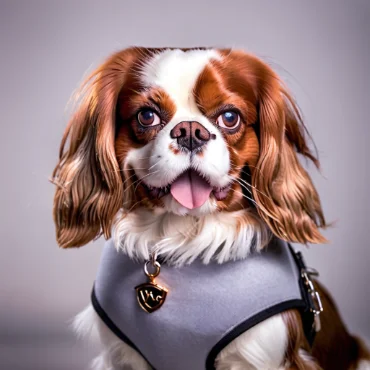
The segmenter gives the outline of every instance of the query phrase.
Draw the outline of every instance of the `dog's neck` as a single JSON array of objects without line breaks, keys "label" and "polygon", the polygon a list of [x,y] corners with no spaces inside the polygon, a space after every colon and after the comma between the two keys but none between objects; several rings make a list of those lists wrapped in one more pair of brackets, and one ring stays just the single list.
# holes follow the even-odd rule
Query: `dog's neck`
[{"label": "dog's neck", "polygon": [[119,215],[113,231],[113,235],[116,247],[123,250],[129,257],[142,260],[148,260],[151,253],[155,252],[169,264],[179,266],[190,263],[199,257],[205,263],[215,260],[219,263],[246,258],[252,250],[259,250],[268,244],[271,234],[266,226],[252,210],[245,210],[234,212],[219,212],[198,217],[190,216],[181,216],[158,209],[153,211],[141,208],[123,215]]}]

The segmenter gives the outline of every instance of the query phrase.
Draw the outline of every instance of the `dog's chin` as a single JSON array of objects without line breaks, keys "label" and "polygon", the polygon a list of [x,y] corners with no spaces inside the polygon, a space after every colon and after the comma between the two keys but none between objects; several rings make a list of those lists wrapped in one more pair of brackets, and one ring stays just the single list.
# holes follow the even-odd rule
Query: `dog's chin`
[{"label": "dog's chin", "polygon": [[196,216],[198,217],[213,213],[217,210],[217,200],[211,196],[201,207],[191,209],[187,208],[182,205],[169,193],[162,197],[162,201],[164,206],[163,209],[164,212],[169,212],[181,216],[185,216],[187,215],[192,216]]}]

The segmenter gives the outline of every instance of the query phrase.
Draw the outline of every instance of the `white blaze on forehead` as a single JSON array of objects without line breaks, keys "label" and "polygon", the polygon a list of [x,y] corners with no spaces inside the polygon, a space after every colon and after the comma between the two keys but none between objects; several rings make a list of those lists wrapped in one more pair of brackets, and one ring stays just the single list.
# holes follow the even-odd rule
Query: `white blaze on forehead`
[{"label": "white blaze on forehead", "polygon": [[173,50],[166,50],[152,57],[142,69],[142,80],[146,85],[153,86],[158,86],[167,92],[176,105],[178,110],[186,110],[190,113],[198,112],[195,103],[193,95],[193,89],[199,76],[211,59],[219,59],[221,58],[217,51],[212,49],[206,50],[195,50],[183,51],[178,48]]},{"label": "white blaze on forehead", "polygon": [[[179,49],[161,51],[154,55],[141,67],[140,74],[141,80],[145,86],[159,88],[166,92],[176,106],[175,113],[154,138],[141,149],[132,149],[130,153],[126,158],[126,164],[134,168],[137,177],[150,187],[163,188],[171,184],[190,168],[201,174],[203,178],[207,179],[211,190],[226,187],[230,182],[230,159],[227,145],[220,131],[197,107],[193,91],[200,76],[211,60],[219,60],[223,57],[215,49],[203,50],[195,50],[183,51]],[[195,156],[185,150],[178,155],[169,150],[178,141],[171,136],[171,131],[180,121],[197,121],[207,129],[213,135],[213,139],[208,142],[204,147],[202,156]],[[217,202],[208,194],[208,200],[200,207],[191,209],[174,200],[173,195],[165,195],[164,200],[165,209],[171,213],[199,215],[205,213],[209,213],[217,209]]]}]

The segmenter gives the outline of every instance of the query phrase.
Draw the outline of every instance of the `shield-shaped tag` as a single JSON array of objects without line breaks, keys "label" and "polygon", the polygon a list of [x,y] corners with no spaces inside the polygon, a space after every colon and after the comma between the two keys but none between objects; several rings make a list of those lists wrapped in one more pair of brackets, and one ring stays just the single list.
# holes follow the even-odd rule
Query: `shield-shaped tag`
[{"label": "shield-shaped tag", "polygon": [[161,307],[165,301],[168,290],[167,289],[156,284],[151,282],[150,282],[139,285],[134,289],[136,289],[137,299],[142,309],[148,313],[152,313]]}]

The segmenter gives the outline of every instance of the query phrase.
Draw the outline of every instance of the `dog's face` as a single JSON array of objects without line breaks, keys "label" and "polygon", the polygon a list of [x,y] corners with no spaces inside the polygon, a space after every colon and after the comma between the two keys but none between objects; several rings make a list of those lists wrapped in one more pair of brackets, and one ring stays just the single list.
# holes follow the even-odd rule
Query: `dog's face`
[{"label": "dog's face", "polygon": [[[278,236],[290,241],[307,242],[320,242],[324,240],[317,228],[325,225],[318,196],[307,174],[298,161],[297,152],[317,162],[306,144],[303,125],[296,106],[276,75],[268,66],[255,57],[240,51],[208,49],[161,49],[131,48],[115,54],[93,73],[83,88],[81,104],[69,124],[62,143],[60,162],[54,171],[54,183],[58,185],[54,208],[58,242],[64,247],[84,245],[102,231],[108,236],[115,216],[121,208],[126,213],[140,207],[158,209],[178,215],[200,216],[216,212],[253,211]],[[67,138],[70,142],[68,150],[64,149]]]},{"label": "dog's face", "polygon": [[[246,163],[256,167],[259,150],[258,140],[253,126],[256,122],[256,99],[253,93],[253,81],[234,79],[229,82],[229,77],[237,73],[236,69],[222,60],[223,53],[212,50],[190,50],[185,52],[178,50],[166,50],[140,58],[134,66],[134,76],[123,88],[118,99],[118,133],[115,144],[118,163],[133,179],[133,192],[127,191],[129,205],[133,199],[148,207],[163,207],[167,210],[176,214],[198,215],[223,210],[230,210],[247,206],[238,181],[242,169]],[[243,83],[245,85],[242,93],[237,91]]]}]

